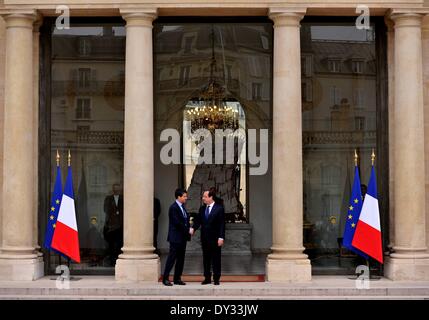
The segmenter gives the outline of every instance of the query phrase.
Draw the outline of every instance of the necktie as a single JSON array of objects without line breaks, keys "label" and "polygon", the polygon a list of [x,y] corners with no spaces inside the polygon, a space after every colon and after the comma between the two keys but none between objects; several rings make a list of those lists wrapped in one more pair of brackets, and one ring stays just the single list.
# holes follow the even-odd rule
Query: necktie
[{"label": "necktie", "polygon": [[206,220],[208,220],[209,214],[209,206],[206,206],[205,214]]},{"label": "necktie", "polygon": [[186,218],[185,210],[183,206],[183,205],[178,206],[180,207],[182,214],[183,217]]}]

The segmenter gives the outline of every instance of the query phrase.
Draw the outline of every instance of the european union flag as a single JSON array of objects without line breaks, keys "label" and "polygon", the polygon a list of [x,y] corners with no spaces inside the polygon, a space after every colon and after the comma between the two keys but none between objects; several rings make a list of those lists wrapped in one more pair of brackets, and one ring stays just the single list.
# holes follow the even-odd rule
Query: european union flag
[{"label": "european union flag", "polygon": [[45,234],[44,247],[47,249],[58,252],[51,247],[52,240],[55,229],[59,211],[60,206],[63,193],[62,189],[61,170],[59,166],[57,166],[57,171],[55,183],[53,192],[51,200],[51,205],[49,211],[48,220]]},{"label": "european union flag", "polygon": [[366,259],[368,259],[368,256],[359,250],[353,247],[352,243],[356,228],[358,222],[362,207],[363,199],[361,192],[361,185],[358,166],[355,166],[354,180],[346,218],[345,223],[343,239],[343,246],[352,251],[360,255]]}]

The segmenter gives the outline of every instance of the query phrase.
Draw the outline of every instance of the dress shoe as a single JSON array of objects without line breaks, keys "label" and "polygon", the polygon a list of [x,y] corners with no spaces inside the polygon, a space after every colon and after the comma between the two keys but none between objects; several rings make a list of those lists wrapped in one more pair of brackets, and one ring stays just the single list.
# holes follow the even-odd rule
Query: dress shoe
[{"label": "dress shoe", "polygon": [[173,284],[168,280],[163,280],[162,283],[166,286],[173,286]]},{"label": "dress shoe", "polygon": [[218,281],[214,281],[214,285],[219,285],[221,283]]},{"label": "dress shoe", "polygon": [[210,279],[206,279],[200,283],[203,285],[210,284],[211,282],[211,280]]},{"label": "dress shoe", "polygon": [[180,280],[176,281],[174,281],[174,284],[177,285],[186,285],[186,283]]}]

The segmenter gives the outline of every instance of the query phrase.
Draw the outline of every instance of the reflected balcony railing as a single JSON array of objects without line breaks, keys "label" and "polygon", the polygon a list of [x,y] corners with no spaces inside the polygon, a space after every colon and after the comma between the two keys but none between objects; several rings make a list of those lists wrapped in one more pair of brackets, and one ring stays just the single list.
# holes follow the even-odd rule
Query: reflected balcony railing
[{"label": "reflected balcony railing", "polygon": [[52,144],[71,143],[94,144],[123,145],[124,143],[124,133],[116,131],[100,131],[78,130],[51,130]]},{"label": "reflected balcony railing", "polygon": [[332,144],[375,144],[377,135],[375,130],[371,131],[303,131],[303,145]]},{"label": "reflected balcony railing", "polygon": [[[209,83],[210,79],[209,77],[194,77],[196,78],[191,78],[186,81],[180,81],[180,79],[174,79],[162,80],[157,82],[157,86],[158,90],[162,91],[167,90],[174,90],[187,89],[185,90],[193,89],[197,90]],[[227,82],[227,88],[230,90],[237,90],[239,87],[239,83],[237,79],[232,79]]]},{"label": "reflected balcony railing", "polygon": [[109,96],[124,96],[125,92],[125,81],[90,81],[80,85],[79,81],[68,80],[66,81],[52,81],[52,96],[55,97],[67,96],[86,95]]}]

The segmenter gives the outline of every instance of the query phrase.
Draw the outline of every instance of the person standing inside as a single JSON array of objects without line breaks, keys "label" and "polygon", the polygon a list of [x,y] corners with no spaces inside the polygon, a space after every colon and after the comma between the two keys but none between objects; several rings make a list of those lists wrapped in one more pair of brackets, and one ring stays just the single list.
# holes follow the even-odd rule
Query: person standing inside
[{"label": "person standing inside", "polygon": [[224,243],[225,235],[225,214],[223,205],[218,203],[213,199],[217,199],[214,189],[209,189],[203,193],[202,199],[204,204],[200,209],[198,214],[195,219],[191,233],[192,234],[201,227],[201,240],[203,255],[204,277],[203,285],[211,283],[211,267],[213,270],[213,281],[215,285],[219,285],[221,274],[221,249]]},{"label": "person standing inside", "polygon": [[104,203],[104,211],[106,216],[105,220],[105,224],[103,229],[103,233],[104,237],[108,244],[108,252],[110,260],[111,266],[115,265],[117,259],[121,251],[123,244],[123,197],[121,194],[121,189],[119,184],[115,183],[112,187],[113,194],[106,197]]},{"label": "person standing inside", "polygon": [[163,275],[163,279],[162,283],[167,286],[172,286],[172,284],[169,280],[169,273],[175,264],[174,279],[174,284],[181,285],[187,284],[181,280],[181,277],[183,272],[185,256],[187,241],[190,241],[191,237],[189,218],[190,218],[184,206],[187,199],[187,194],[186,190],[178,188],[175,192],[175,202],[169,207],[169,227],[167,240],[170,244],[170,248]]}]

